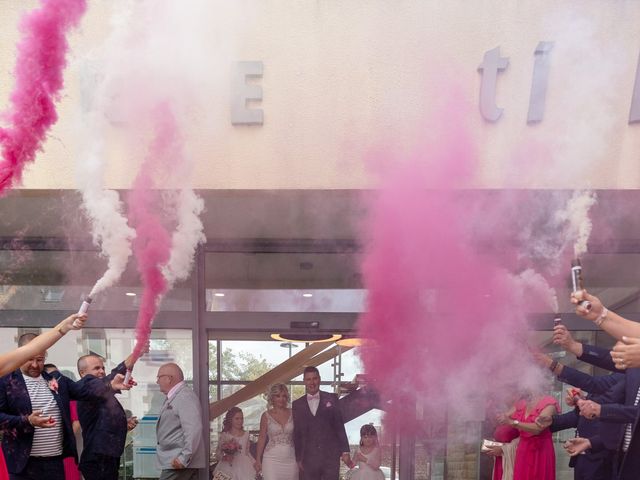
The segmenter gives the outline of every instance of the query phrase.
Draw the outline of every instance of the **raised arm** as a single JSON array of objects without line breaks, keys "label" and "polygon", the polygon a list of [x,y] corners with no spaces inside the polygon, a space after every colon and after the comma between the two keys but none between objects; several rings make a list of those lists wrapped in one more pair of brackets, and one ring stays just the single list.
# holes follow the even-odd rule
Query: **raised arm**
[{"label": "raised arm", "polygon": [[[86,314],[81,315],[73,314],[61,322],[53,328],[39,335],[25,345],[5,354],[0,354],[0,376],[4,376],[16,369],[31,358],[46,350],[58,341],[67,333],[71,330],[76,330],[82,328],[87,318]],[[74,320],[78,320],[78,327],[73,325]]]},{"label": "raised arm", "polygon": [[[628,320],[614,312],[607,310],[598,297],[589,294],[586,290],[571,293],[571,302],[576,305],[576,314],[584,318],[593,322],[616,339],[621,340],[623,336],[632,337],[640,337],[640,323]],[[588,310],[579,304],[584,300],[591,302],[592,307]]]}]

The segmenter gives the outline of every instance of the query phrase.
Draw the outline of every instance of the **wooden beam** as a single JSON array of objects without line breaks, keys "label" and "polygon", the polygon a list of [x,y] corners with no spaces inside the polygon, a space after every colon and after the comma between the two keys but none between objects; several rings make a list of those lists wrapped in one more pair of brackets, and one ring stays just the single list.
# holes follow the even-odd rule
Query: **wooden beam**
[{"label": "wooden beam", "polygon": [[219,401],[210,404],[210,421],[224,413],[232,407],[250,399],[263,392],[271,385],[277,383],[286,383],[302,373],[305,367],[310,365],[316,367],[335,357],[340,353],[344,353],[353,347],[340,347],[336,345],[324,351],[326,344],[322,343],[314,343],[276,367],[231,395]]},{"label": "wooden beam", "polygon": [[292,370],[303,369],[313,357],[327,348],[327,343],[313,343],[307,347],[260,377],[229,396],[210,404],[210,420],[216,418],[234,406],[252,398],[266,390],[268,386],[274,383],[278,383],[280,378]]}]

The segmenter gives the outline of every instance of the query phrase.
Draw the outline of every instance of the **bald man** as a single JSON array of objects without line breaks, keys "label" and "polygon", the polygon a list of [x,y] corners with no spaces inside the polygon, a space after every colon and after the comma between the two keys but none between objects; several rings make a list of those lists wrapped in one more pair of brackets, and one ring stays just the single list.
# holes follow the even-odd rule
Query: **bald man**
[{"label": "bald man", "polygon": [[[120,393],[109,389],[99,397],[78,402],[78,415],[82,429],[83,443],[84,447],[81,455],[79,467],[85,480],[117,480],[119,475],[120,458],[124,450],[127,432],[135,427],[137,423],[135,417],[128,420],[124,410],[115,394]],[[90,353],[79,358],[77,362],[77,367],[81,378],[95,377],[99,379],[107,378],[111,379],[120,374],[125,374],[127,369],[132,370],[137,360],[132,353],[121,363],[114,368],[109,375],[106,374],[103,357]]]},{"label": "bald man", "polygon": [[[87,378],[75,383],[64,376],[54,377],[44,372],[46,352],[42,351],[26,362],[18,370],[0,378],[0,427],[3,431],[2,446],[11,480],[64,480],[63,457],[77,457],[75,441],[70,414],[69,400],[89,400],[98,398],[106,392],[112,390],[130,389],[130,386],[124,384],[124,375],[118,375],[112,379]],[[31,333],[20,337],[19,345],[26,345],[37,340]]]},{"label": "bald man", "polygon": [[160,389],[167,397],[161,409],[156,431],[157,435],[157,457],[162,472],[159,480],[195,480],[198,475],[198,469],[207,467],[203,439],[201,407],[198,398],[191,388],[186,385],[183,373],[180,367],[174,363],[168,363],[161,366],[158,371],[157,380]]}]

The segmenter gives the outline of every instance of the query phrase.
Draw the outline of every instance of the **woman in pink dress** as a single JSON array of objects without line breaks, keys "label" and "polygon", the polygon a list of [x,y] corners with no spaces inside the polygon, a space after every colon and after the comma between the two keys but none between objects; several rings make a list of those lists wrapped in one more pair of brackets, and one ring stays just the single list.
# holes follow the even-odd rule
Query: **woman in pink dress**
[{"label": "woman in pink dress", "polygon": [[[494,432],[494,437],[495,441],[505,444],[508,444],[520,436],[518,430],[508,425],[498,425]],[[503,471],[502,452],[501,448],[499,453],[494,459],[493,480],[503,480]]]},{"label": "woman in pink dress", "polygon": [[[66,457],[63,459],[65,475],[65,480],[80,480],[81,476],[77,465],[73,457]],[[73,429],[75,435],[76,431],[80,426],[77,410],[77,401],[70,401],[70,411]]]},{"label": "woman in pink dress", "polygon": [[536,418],[542,415],[549,416],[559,413],[560,409],[556,400],[549,396],[534,396],[530,395],[519,400],[507,414],[500,416],[500,422],[511,426],[519,430],[520,439],[516,452],[513,480],[555,480],[556,476],[555,455],[550,429],[539,427],[535,422]]}]

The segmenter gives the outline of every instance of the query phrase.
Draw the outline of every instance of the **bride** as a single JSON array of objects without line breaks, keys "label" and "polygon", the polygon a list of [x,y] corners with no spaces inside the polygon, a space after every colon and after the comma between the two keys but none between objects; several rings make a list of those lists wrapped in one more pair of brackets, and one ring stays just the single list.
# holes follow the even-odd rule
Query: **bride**
[{"label": "bride", "polygon": [[257,449],[256,461],[254,465],[257,472],[262,474],[264,480],[298,480],[298,466],[296,460],[293,439],[293,422],[292,411],[289,407],[289,393],[285,384],[273,384],[268,391],[268,404],[271,408],[262,414]]}]

